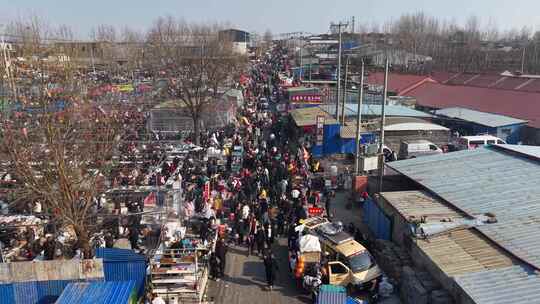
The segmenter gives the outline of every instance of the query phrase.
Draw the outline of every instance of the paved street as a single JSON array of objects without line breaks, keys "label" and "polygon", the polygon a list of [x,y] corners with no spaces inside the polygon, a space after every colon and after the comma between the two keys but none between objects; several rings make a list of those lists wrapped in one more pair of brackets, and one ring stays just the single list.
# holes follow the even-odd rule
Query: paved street
[{"label": "paved street", "polygon": [[243,303],[272,304],[292,304],[311,303],[307,294],[302,294],[301,289],[296,287],[295,282],[292,278],[287,265],[287,254],[286,239],[281,239],[273,249],[279,264],[279,269],[273,291],[269,291],[266,284],[264,267],[261,259],[256,256],[247,257],[246,252],[246,248],[240,247],[230,247],[228,252],[225,278],[217,282],[211,281],[208,288],[208,299],[211,304],[213,298],[214,304]]}]

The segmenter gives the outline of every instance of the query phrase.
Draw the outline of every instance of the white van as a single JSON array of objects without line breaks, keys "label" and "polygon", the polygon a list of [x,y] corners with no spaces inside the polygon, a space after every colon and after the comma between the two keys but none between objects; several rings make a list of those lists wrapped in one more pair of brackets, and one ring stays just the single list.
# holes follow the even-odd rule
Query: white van
[{"label": "white van", "polygon": [[474,136],[463,136],[458,139],[458,146],[460,150],[464,150],[475,149],[482,146],[492,144],[506,144],[505,141],[497,137],[490,135],[476,135]]},{"label": "white van", "polygon": [[413,158],[423,156],[441,154],[443,153],[442,149],[433,143],[427,140],[412,140],[410,141],[402,141],[400,147],[398,158],[399,160]]}]

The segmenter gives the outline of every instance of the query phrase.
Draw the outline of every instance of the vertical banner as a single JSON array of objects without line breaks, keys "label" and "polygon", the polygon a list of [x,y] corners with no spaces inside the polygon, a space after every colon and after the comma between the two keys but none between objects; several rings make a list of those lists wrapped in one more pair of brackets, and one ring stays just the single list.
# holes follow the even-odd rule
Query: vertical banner
[{"label": "vertical banner", "polygon": [[319,146],[323,145],[324,125],[325,121],[325,117],[323,116],[317,116],[316,123],[316,145]]},{"label": "vertical banner", "polygon": [[205,181],[203,194],[204,201],[208,201],[210,197],[210,181],[207,181],[206,183]]}]

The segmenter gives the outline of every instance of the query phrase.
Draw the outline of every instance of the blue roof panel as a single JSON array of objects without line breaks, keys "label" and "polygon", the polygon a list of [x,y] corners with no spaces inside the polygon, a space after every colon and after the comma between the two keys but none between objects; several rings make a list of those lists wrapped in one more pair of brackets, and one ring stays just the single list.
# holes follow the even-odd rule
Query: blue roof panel
[{"label": "blue roof panel", "polygon": [[132,250],[128,249],[110,248],[97,248],[96,251],[96,258],[102,258],[104,262],[112,262],[117,261],[122,262],[133,261],[146,262],[146,257],[142,255],[136,253]]},{"label": "blue roof panel", "polygon": [[507,116],[495,114],[473,110],[465,108],[457,107],[451,107],[453,108],[448,108],[437,110],[435,114],[451,118],[455,118],[466,121],[494,128],[512,125],[521,124],[527,124],[527,121]]},{"label": "blue roof panel", "polygon": [[131,281],[126,282],[106,282],[84,283],[72,283],[68,285],[56,303],[57,304],[66,304],[70,303],[85,304],[127,304],[135,287],[135,282]]}]

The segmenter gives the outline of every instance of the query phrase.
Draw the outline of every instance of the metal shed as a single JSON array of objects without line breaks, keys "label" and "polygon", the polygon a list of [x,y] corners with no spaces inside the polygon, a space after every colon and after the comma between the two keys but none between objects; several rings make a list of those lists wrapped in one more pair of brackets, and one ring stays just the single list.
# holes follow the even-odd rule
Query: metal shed
[{"label": "metal shed", "polygon": [[485,112],[478,111],[460,107],[452,107],[434,111],[435,114],[440,116],[442,121],[453,128],[466,130],[473,133],[469,135],[484,133],[487,133],[498,137],[510,144],[515,144],[521,141],[522,129],[527,125],[528,121],[507,116]]},{"label": "metal shed", "polygon": [[54,303],[69,283],[85,281],[96,281],[103,280],[103,267],[101,259],[95,260],[72,260],[38,261],[26,262],[4,263],[0,264],[0,303],[5,304],[47,304]]},{"label": "metal shed", "polygon": [[128,281],[126,282],[104,282],[82,283],[70,283],[61,295],[56,302],[56,304],[70,304],[74,303],[83,304],[121,304],[136,303],[136,297],[135,281]]},{"label": "metal shed", "polygon": [[103,259],[103,265],[105,277],[105,281],[134,281],[137,293],[139,297],[143,295],[147,272],[147,260],[145,256],[136,253],[129,249],[107,248],[100,248],[96,250],[96,257]]}]

